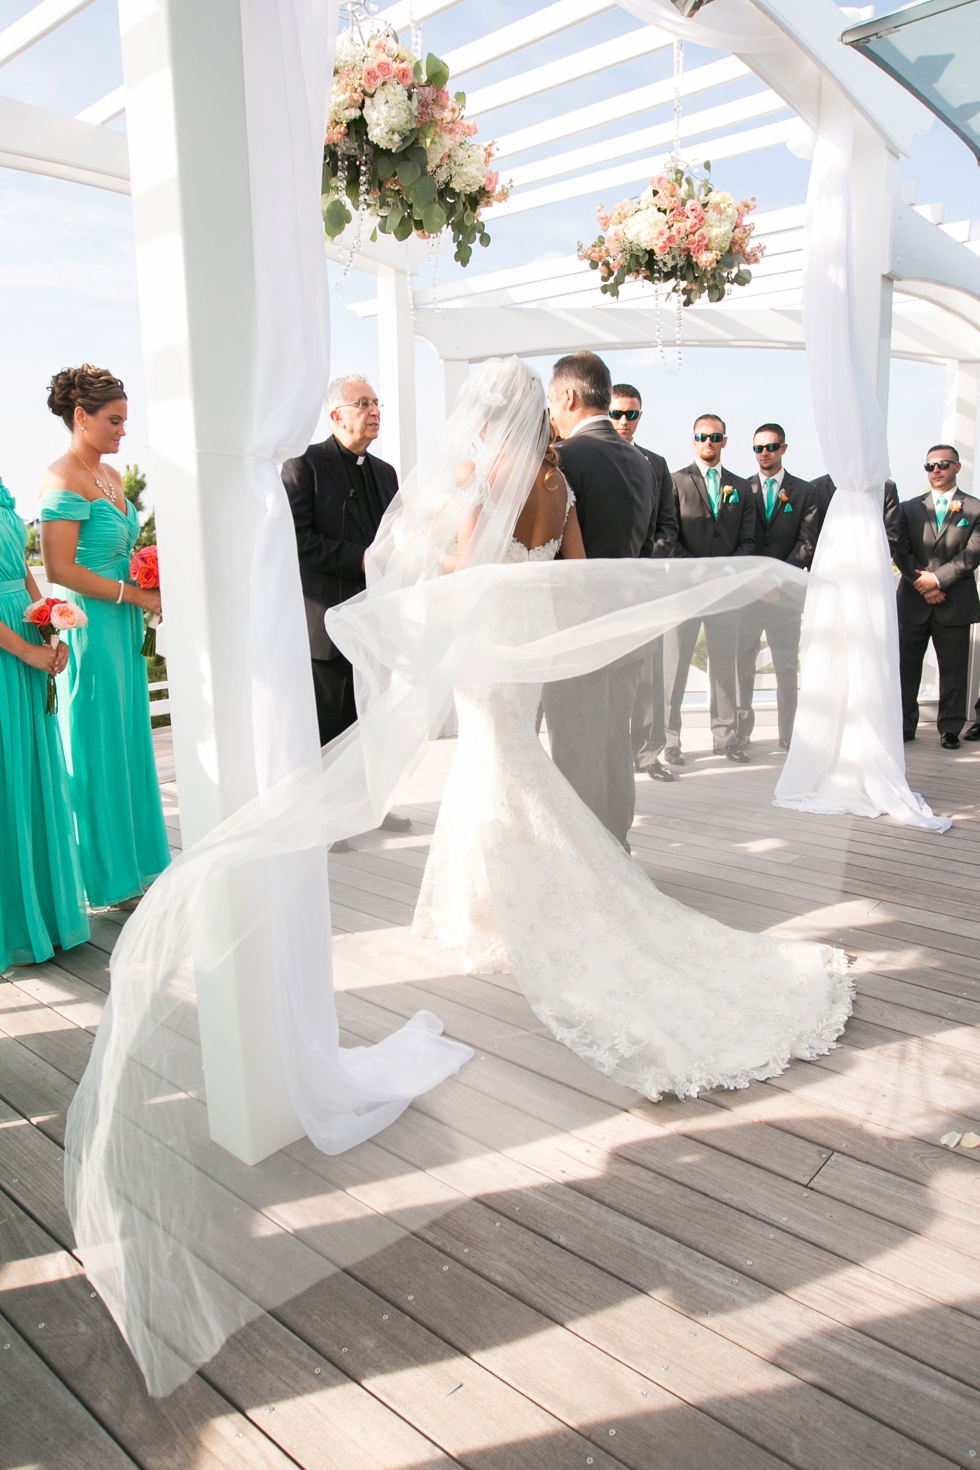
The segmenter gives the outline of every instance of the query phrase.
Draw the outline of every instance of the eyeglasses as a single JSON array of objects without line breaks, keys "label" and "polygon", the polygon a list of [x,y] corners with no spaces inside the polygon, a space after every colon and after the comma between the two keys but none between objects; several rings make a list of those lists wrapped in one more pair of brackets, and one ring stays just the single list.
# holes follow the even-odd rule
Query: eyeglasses
[{"label": "eyeglasses", "polygon": [[611,409],[607,412],[610,419],[617,420],[624,418],[630,422],[637,421],[641,414],[641,410],[635,409]]},{"label": "eyeglasses", "polygon": [[695,433],[693,437],[695,442],[699,443],[709,441],[714,444],[722,442],[726,436],[722,433]]},{"label": "eyeglasses", "polygon": [[766,452],[773,453],[780,449],[785,447],[784,443],[771,443],[752,446],[754,453],[759,454]]},{"label": "eyeglasses", "polygon": [[946,471],[959,462],[955,460],[942,460],[934,462],[926,462],[923,467],[927,473],[931,473],[935,471]]},{"label": "eyeglasses", "polygon": [[366,399],[362,398],[355,401],[342,403],[337,407],[346,408],[354,408],[360,410],[376,409],[380,410],[384,405],[377,399]]}]

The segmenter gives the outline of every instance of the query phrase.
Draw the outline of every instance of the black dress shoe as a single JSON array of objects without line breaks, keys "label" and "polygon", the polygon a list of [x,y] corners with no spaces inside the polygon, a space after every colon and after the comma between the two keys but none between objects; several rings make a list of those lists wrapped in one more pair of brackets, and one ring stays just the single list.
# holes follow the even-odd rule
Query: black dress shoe
[{"label": "black dress shoe", "polygon": [[412,827],[412,821],[410,818],[397,816],[390,811],[384,817],[380,825],[380,830],[399,833],[406,832]]},{"label": "black dress shoe", "polygon": [[663,760],[671,765],[683,766],[685,763],[684,756],[678,747],[671,747],[664,750]]},{"label": "black dress shoe", "polygon": [[968,741],[980,741],[980,720],[970,725],[966,731],[962,734],[962,739]]},{"label": "black dress shoe", "polygon": [[784,750],[788,750],[790,746],[790,740],[786,739],[780,738],[778,744],[779,749]]},{"label": "black dress shoe", "polygon": [[747,753],[741,745],[732,745],[722,752],[728,760],[734,763],[745,764],[750,762],[750,758]]},{"label": "black dress shoe", "polygon": [[647,768],[646,773],[650,779],[662,782],[674,782],[676,778],[673,773],[666,768],[667,767],[657,760],[654,764]]},{"label": "black dress shoe", "polygon": [[941,744],[942,748],[950,750],[955,750],[960,748],[960,739],[958,735],[951,733],[946,733],[941,736]]},{"label": "black dress shoe", "polygon": [[910,734],[903,734],[903,743],[911,743],[915,741],[916,737],[914,733]]}]

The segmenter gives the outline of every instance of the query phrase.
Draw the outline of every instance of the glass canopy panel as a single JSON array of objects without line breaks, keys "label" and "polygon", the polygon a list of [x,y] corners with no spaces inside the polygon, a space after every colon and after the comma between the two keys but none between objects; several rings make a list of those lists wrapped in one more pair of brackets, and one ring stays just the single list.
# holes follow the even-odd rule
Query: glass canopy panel
[{"label": "glass canopy panel", "polygon": [[927,0],[845,31],[841,39],[876,63],[909,90],[957,133],[980,161],[980,0]]}]

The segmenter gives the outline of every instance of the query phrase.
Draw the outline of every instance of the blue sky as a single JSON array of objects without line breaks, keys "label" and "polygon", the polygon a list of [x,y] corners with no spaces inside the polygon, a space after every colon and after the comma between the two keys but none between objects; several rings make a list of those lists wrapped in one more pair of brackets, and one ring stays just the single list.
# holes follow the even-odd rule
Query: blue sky
[{"label": "blue sky", "polygon": [[[109,367],[125,380],[130,394],[130,433],[119,459],[146,462],[145,423],[130,202],[127,197],[0,168],[0,475],[30,516],[43,467],[64,450],[64,431],[45,408],[46,383],[59,367],[87,360]],[[774,418],[786,426],[791,448],[787,463],[796,473],[812,476],[824,470],[812,420],[803,353],[687,350],[680,374],[667,375],[651,351],[609,354],[613,376],[635,382],[647,407],[640,438],[677,466],[688,462],[690,425],[695,414],[709,408],[727,417],[731,443],[725,460],[734,471],[749,472],[751,434],[757,423]],[[74,114],[120,84],[121,70],[114,0],[98,0],[89,9],[1,71],[0,95]],[[920,490],[922,453],[941,431],[943,369],[925,364],[893,362],[889,424],[893,471],[905,496]],[[579,240],[594,238],[596,197],[501,219],[493,228],[491,248],[476,255],[471,270],[483,271],[572,252]],[[946,200],[946,219],[980,218],[980,176],[968,150],[939,121],[914,143],[912,157],[901,165],[901,178],[916,181],[918,203]],[[667,76],[672,64],[669,50],[480,119],[482,137]],[[714,182],[738,194],[755,194],[761,211],[803,201],[809,167],[781,147],[716,166]],[[351,273],[342,290],[333,271],[333,363],[335,371],[377,371],[376,324],[355,318],[346,305],[374,294],[373,280]],[[538,0],[496,0],[490,13],[482,0],[467,0],[425,25],[424,47],[442,53],[489,28],[536,9]],[[634,28],[638,22],[616,10],[551,40],[521,60],[532,65]],[[416,352],[420,439],[429,438],[442,419],[441,371],[432,350],[420,342]],[[471,90],[514,72],[512,57],[465,76],[461,84]],[[0,0],[0,29],[31,8],[24,0]],[[688,47],[687,67],[713,59],[716,54]],[[720,102],[752,88],[742,81],[711,100]],[[459,268],[444,259],[439,268],[442,282]],[[550,361],[535,364],[546,374]]]}]

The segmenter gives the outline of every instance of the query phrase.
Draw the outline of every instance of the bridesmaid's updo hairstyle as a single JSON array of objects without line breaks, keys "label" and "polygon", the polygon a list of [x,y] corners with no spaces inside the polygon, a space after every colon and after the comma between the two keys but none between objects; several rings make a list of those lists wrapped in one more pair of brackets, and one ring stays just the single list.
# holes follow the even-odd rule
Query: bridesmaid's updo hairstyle
[{"label": "bridesmaid's updo hairstyle", "polygon": [[54,375],[50,383],[47,404],[52,413],[63,420],[70,431],[74,428],[74,409],[79,406],[88,414],[94,414],[108,403],[127,396],[122,382],[107,370],[83,363],[80,367],[63,369]]}]

